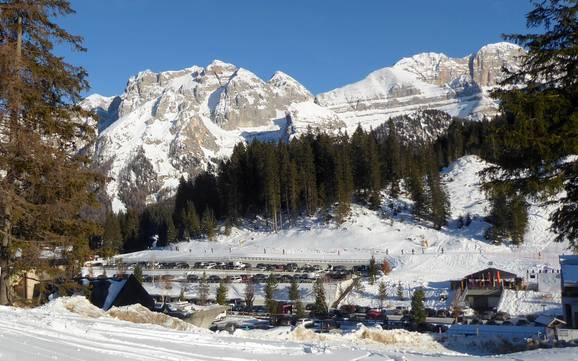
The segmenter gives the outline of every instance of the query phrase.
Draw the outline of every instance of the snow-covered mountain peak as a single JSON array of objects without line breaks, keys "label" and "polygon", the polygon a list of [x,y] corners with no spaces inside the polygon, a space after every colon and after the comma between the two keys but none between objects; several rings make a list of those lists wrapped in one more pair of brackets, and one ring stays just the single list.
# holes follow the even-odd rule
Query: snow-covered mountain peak
[{"label": "snow-covered mountain peak", "polygon": [[281,94],[291,94],[308,98],[313,99],[313,95],[301,84],[291,76],[281,71],[276,71],[272,77],[268,80],[268,84],[272,85],[275,89],[275,90]]}]

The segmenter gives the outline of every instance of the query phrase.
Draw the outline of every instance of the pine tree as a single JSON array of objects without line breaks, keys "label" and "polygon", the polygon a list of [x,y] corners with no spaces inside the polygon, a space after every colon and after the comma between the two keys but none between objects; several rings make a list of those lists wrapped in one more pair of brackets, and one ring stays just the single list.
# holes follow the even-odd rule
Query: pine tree
[{"label": "pine tree", "polygon": [[404,300],[404,296],[403,287],[401,283],[402,282],[398,282],[397,291],[396,289],[396,294],[399,300]]},{"label": "pine tree", "polygon": [[206,208],[203,214],[202,225],[202,229],[203,231],[206,235],[209,240],[214,240],[216,236],[216,221],[214,217],[212,209]]},{"label": "pine tree", "polygon": [[247,280],[245,285],[244,294],[245,304],[246,302],[247,307],[251,310],[253,306],[255,295],[255,288],[252,280]]},{"label": "pine tree", "polygon": [[378,269],[377,266],[376,261],[374,256],[372,255],[369,262],[369,280],[371,285],[372,285],[376,282],[375,281],[377,274]]},{"label": "pine tree", "polygon": [[111,256],[118,253],[122,249],[123,241],[123,237],[119,217],[111,212],[107,214],[105,222],[103,227],[104,231],[102,236],[103,244],[103,248],[104,256]]},{"label": "pine tree", "polygon": [[[37,255],[43,247],[68,249],[72,245],[72,250],[65,255],[67,261],[64,268],[50,268],[51,273],[59,273],[68,280],[79,271],[78,267],[89,254],[88,240],[91,235],[100,234],[98,225],[81,214],[84,209],[94,207],[96,203],[94,191],[105,179],[89,169],[89,158],[80,155],[80,148],[92,141],[96,132],[90,122],[78,121],[91,115],[76,104],[81,98],[80,93],[88,89],[85,70],[65,62],[64,58],[53,53],[56,44],[70,47],[76,51],[84,51],[81,37],[71,35],[54,22],[57,17],[74,13],[68,1],[39,0],[32,2],[28,1],[6,0],[0,6],[0,75],[0,128],[2,132],[0,139],[0,167],[4,172],[0,180],[0,269],[0,306],[9,303],[11,293],[7,280],[14,275],[32,268],[39,272],[50,267]],[[21,256],[15,257],[17,249]]]},{"label": "pine tree", "polygon": [[289,295],[289,299],[295,303],[300,300],[300,293],[299,286],[296,280],[294,279],[293,278],[290,284]]},{"label": "pine tree", "polygon": [[208,280],[206,274],[206,272],[203,272],[201,279],[199,280],[198,289],[198,296],[199,302],[201,305],[205,305],[207,303],[209,294],[209,287]]},{"label": "pine tree", "polygon": [[566,194],[560,201],[561,205],[552,217],[552,229],[558,234],[557,241],[569,240],[571,245],[575,251],[578,251],[578,176],[578,164],[574,164],[572,167],[568,167],[567,172],[568,180],[564,187]]},{"label": "pine tree", "polygon": [[314,283],[313,290],[315,297],[314,312],[317,317],[327,315],[328,311],[328,308],[326,300],[323,278],[319,277]]},{"label": "pine tree", "polygon": [[414,165],[414,167],[411,172],[411,174],[407,182],[411,198],[414,202],[413,209],[413,213],[417,218],[424,219],[428,219],[429,211],[429,201],[428,196],[425,189],[422,175]]},{"label": "pine tree", "polygon": [[265,154],[264,169],[265,194],[266,200],[266,207],[268,210],[269,215],[272,221],[273,231],[278,231],[281,204],[280,191],[279,168],[275,154],[271,149],[267,149]]},{"label": "pine tree", "polygon": [[220,305],[224,305],[227,303],[228,293],[228,288],[226,284],[222,281],[219,284],[219,286],[216,291],[216,302]]},{"label": "pine tree", "polygon": [[380,307],[383,307],[384,301],[386,300],[387,296],[387,288],[384,282],[382,280],[379,284],[378,289],[378,297],[380,301]]},{"label": "pine tree", "polygon": [[431,163],[427,178],[430,197],[430,214],[429,218],[433,224],[434,228],[439,230],[446,225],[450,216],[450,209],[449,198],[440,178],[437,168]]},{"label": "pine tree", "polygon": [[411,300],[411,308],[410,313],[412,321],[417,325],[421,325],[425,323],[427,315],[424,304],[425,296],[423,289],[419,288],[414,291]]},{"label": "pine tree", "polygon": [[385,145],[385,160],[386,168],[384,172],[383,172],[386,179],[390,185],[390,193],[391,197],[396,198],[399,193],[399,182],[402,177],[402,167],[401,144],[394,121],[390,120],[388,122],[388,133]]},{"label": "pine tree", "polygon": [[133,276],[141,283],[145,282],[144,281],[142,266],[139,264],[137,264],[134,268],[133,272]]},{"label": "pine tree", "polygon": [[[578,58],[578,7],[575,0],[548,0],[534,3],[534,9],[527,14],[527,27],[540,30],[529,34],[507,34],[506,39],[515,42],[529,50],[521,59],[521,66],[507,73],[506,79],[502,83],[503,87],[493,94],[500,100],[501,115],[493,121],[492,133],[498,149],[495,162],[499,167],[493,169],[490,187],[502,187],[504,183],[512,186],[516,193],[546,196],[556,193],[563,184],[568,193],[573,193],[572,170],[576,165],[576,161],[559,162],[569,156],[578,154]],[[578,228],[578,219],[572,216],[573,205],[565,203],[551,216],[555,223],[553,228],[559,232],[558,240],[569,240],[577,249],[574,229]]]},{"label": "pine tree", "polygon": [[272,314],[276,313],[277,304],[274,299],[274,294],[279,286],[274,274],[270,274],[267,280],[265,287],[265,302],[269,313]]},{"label": "pine tree", "polygon": [[295,315],[296,313],[297,318],[304,318],[306,315],[306,309],[304,306],[302,301],[297,301],[295,305],[296,309]]}]

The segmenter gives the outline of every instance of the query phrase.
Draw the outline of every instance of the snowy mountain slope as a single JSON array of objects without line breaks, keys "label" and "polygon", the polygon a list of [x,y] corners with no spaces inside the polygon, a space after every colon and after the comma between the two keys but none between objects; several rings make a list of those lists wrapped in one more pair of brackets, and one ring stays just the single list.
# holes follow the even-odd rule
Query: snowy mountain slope
[{"label": "snowy mountain slope", "polygon": [[447,124],[424,124],[422,114],[411,114],[422,109],[440,109],[452,115],[477,117],[494,113],[498,104],[488,97],[488,92],[500,78],[501,66],[516,67],[516,58],[523,50],[512,44],[500,43],[486,46],[469,57],[454,60],[442,54],[426,53],[402,59],[392,67],[377,70],[363,80],[314,97],[302,84],[279,70],[266,82],[248,70],[217,60],[205,67],[195,66],[181,70],[156,73],[149,70],[143,71],[130,78],[122,95],[114,97],[90,96],[81,103],[86,109],[94,110],[99,118],[97,142],[90,150],[96,165],[105,171],[110,178],[107,190],[115,212],[133,206],[157,202],[173,193],[180,177],[193,177],[218,159],[230,155],[235,144],[241,141],[287,139],[307,131],[352,132],[359,124],[366,129],[375,128],[393,116],[402,115],[399,128],[416,137],[434,138],[444,131]]},{"label": "snowy mountain slope", "polygon": [[450,58],[444,54],[434,53],[424,53],[402,59],[393,66],[375,71],[359,82],[317,95],[316,102],[334,111],[346,121],[350,128],[358,123],[369,124],[383,123],[389,117],[421,109],[437,109],[445,111],[454,116],[478,118],[495,113],[497,105],[489,96],[488,92],[503,78],[502,67],[513,69],[517,67],[518,57],[524,52],[521,47],[508,43],[498,43],[484,46],[474,54],[461,58]]}]

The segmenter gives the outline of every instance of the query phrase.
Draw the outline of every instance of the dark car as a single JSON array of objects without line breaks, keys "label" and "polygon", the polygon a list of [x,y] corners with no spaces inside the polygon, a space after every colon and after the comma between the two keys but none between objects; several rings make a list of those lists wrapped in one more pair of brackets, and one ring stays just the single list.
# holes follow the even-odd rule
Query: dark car
[{"label": "dark car", "polygon": [[218,276],[216,275],[212,275],[208,277],[207,281],[210,283],[219,283],[221,280],[222,279]]},{"label": "dark car", "polygon": [[502,321],[506,321],[510,319],[511,318],[509,314],[507,312],[499,311],[501,312],[497,312],[494,318],[495,320]]},{"label": "dark car", "polygon": [[187,281],[190,282],[196,282],[200,279],[199,278],[197,275],[193,274],[189,275],[187,275]]}]

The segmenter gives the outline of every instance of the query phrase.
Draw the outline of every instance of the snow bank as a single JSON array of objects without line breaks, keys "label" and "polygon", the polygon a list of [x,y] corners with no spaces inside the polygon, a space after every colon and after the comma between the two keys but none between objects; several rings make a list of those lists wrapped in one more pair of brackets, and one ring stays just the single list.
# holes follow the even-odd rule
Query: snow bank
[{"label": "snow bank", "polygon": [[119,307],[113,307],[106,312],[99,308],[91,304],[89,300],[82,296],[74,296],[70,297],[60,297],[36,309],[43,313],[47,313],[53,315],[64,315],[72,313],[82,317],[93,318],[112,318],[139,324],[152,324],[180,331],[189,331],[200,332],[200,328],[181,320],[162,313],[154,312],[139,304]]},{"label": "snow bank", "polygon": [[200,330],[198,327],[181,320],[162,313],[154,312],[139,304],[129,305],[131,306],[114,307],[105,313],[109,317],[134,323],[145,324],[153,324],[163,326],[163,327],[181,331],[196,331]]},{"label": "snow bank", "polygon": [[105,316],[105,312],[99,308],[90,303],[90,301],[83,296],[73,296],[71,297],[59,297],[38,308],[38,310],[57,315],[64,315],[69,313],[73,313],[82,316],[82,317],[97,318]]},{"label": "snow bank", "polygon": [[382,348],[416,352],[433,353],[443,353],[454,354],[449,350],[439,343],[430,335],[398,329],[392,330],[384,330],[380,328],[369,328],[362,326],[354,332],[348,333],[340,333],[338,329],[335,333],[329,333],[321,334],[301,326],[293,328],[279,328],[267,331],[252,331],[236,330],[234,336],[255,337],[266,340],[319,343],[328,345],[355,346],[375,346]]}]

